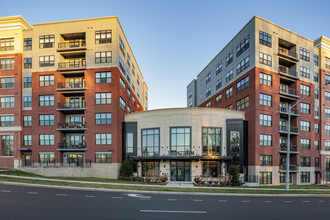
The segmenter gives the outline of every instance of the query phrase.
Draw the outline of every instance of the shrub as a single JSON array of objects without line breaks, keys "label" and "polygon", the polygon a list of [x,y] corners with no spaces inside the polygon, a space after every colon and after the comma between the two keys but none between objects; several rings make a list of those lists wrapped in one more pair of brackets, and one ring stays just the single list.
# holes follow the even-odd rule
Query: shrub
[{"label": "shrub", "polygon": [[241,186],[242,184],[239,178],[239,169],[237,165],[230,165],[229,170],[228,169],[229,174],[231,177],[230,185],[233,186]]},{"label": "shrub", "polygon": [[134,173],[133,166],[133,165],[131,161],[127,160],[125,160],[122,164],[120,170],[120,177],[125,178],[127,178],[133,176],[133,171]]}]

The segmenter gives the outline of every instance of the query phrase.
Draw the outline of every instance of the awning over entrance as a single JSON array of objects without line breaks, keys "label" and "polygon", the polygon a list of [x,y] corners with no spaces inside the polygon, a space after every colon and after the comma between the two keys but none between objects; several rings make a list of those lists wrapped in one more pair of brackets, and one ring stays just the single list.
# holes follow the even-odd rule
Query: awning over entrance
[{"label": "awning over entrance", "polygon": [[24,152],[23,151],[31,152],[33,150],[30,148],[19,148],[16,150]]}]

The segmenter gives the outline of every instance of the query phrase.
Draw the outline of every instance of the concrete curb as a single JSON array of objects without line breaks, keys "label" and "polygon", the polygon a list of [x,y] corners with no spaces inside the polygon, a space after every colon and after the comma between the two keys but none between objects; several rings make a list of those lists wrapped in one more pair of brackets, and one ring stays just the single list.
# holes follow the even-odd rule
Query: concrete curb
[{"label": "concrete curb", "polygon": [[135,190],[110,189],[100,188],[80,187],[64,186],[50,185],[36,184],[22,183],[12,182],[0,181],[0,184],[3,185],[25,186],[29,187],[52,188],[58,189],[75,190],[88,191],[111,192],[134,193],[140,194],[143,193],[149,194],[170,195],[192,195],[215,196],[224,196],[251,197],[329,197],[330,199],[330,194],[253,194],[231,193],[209,193],[187,192],[175,192],[157,191]]}]

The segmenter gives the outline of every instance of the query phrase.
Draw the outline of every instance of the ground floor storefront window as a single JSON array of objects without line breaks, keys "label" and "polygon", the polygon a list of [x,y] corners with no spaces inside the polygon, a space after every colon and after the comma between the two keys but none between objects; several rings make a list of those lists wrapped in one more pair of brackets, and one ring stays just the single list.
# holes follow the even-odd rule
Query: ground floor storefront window
[{"label": "ground floor storefront window", "polygon": [[152,173],[156,172],[159,173],[159,162],[151,161],[153,162],[142,162],[142,176],[146,176],[144,175],[148,172]]},{"label": "ground floor storefront window", "polygon": [[217,177],[221,175],[221,165],[220,161],[204,161],[203,164],[203,177]]},{"label": "ground floor storefront window", "polygon": [[272,184],[272,172],[260,172],[260,178],[259,176],[260,180],[260,184]]},{"label": "ground floor storefront window", "polygon": [[[286,183],[286,173],[280,173],[280,183]],[[292,183],[292,178],[293,174],[291,173],[289,177],[289,182]]]}]

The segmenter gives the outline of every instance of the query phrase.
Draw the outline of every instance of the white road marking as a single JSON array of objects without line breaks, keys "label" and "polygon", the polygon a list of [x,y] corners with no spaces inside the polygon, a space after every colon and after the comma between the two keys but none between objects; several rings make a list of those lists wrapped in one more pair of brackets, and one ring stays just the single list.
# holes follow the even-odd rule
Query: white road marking
[{"label": "white road marking", "polygon": [[227,202],[227,200],[218,200],[218,202]]},{"label": "white road marking", "polygon": [[56,194],[56,196],[67,196],[67,194]]},{"label": "white road marking", "polygon": [[320,203],[326,202],[323,200],[319,200]]},{"label": "white road marking", "polygon": [[168,199],[168,201],[177,201],[177,199]]},{"label": "white road marking", "polygon": [[124,197],[111,197],[114,199],[122,199]]},{"label": "white road marking", "polygon": [[1,192],[3,192],[8,193],[12,191],[7,190],[1,190]]},{"label": "white road marking", "polygon": [[140,210],[140,212],[144,212],[157,213],[179,213],[194,214],[205,214],[208,212],[204,211],[182,211],[166,210]]},{"label": "white road marking", "polygon": [[27,192],[27,194],[31,194],[36,195],[39,193],[37,192]]},{"label": "white road marking", "polygon": [[151,196],[145,196],[141,194],[126,194],[130,197],[139,198],[144,198],[148,199],[149,198],[150,200]]},{"label": "white road marking", "polygon": [[292,203],[292,201],[284,201],[284,203]]},{"label": "white road marking", "polygon": [[203,202],[203,200],[192,200],[195,202]]},{"label": "white road marking", "polygon": [[309,203],[311,201],[301,201],[304,203]]},{"label": "white road marking", "polygon": [[264,203],[271,203],[271,201],[264,201]]},{"label": "white road marking", "polygon": [[95,198],[95,196],[91,195],[85,195],[86,198]]},{"label": "white road marking", "polygon": [[248,200],[243,200],[240,202],[247,203],[252,202]]}]

